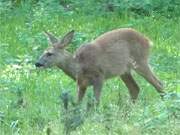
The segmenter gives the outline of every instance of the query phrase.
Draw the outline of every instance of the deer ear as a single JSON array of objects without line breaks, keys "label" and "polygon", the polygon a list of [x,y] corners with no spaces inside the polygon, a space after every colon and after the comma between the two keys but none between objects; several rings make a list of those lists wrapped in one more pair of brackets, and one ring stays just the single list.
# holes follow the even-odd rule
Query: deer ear
[{"label": "deer ear", "polygon": [[46,31],[44,31],[44,34],[48,37],[49,41],[52,45],[56,43],[58,43],[58,39],[52,34]]},{"label": "deer ear", "polygon": [[74,32],[76,31],[73,30],[69,32],[61,39],[60,43],[62,48],[63,47],[64,47],[68,45],[72,40],[74,36]]}]

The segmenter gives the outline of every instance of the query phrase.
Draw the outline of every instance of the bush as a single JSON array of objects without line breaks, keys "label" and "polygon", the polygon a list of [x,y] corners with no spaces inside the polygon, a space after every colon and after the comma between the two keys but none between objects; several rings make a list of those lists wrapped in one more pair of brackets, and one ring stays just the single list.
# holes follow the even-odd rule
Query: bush
[{"label": "bush", "polygon": [[7,8],[20,7],[24,7],[27,3],[29,6],[38,7],[38,10],[39,9],[43,8],[53,13],[73,13],[82,13],[88,15],[102,15],[115,12],[119,14],[130,13],[131,13],[139,15],[148,16],[154,14],[160,14],[167,17],[173,17],[180,16],[180,1],[174,0],[122,0],[89,0],[85,1],[77,0],[6,0],[8,1],[0,2],[0,7],[1,11],[2,9],[7,10]]}]

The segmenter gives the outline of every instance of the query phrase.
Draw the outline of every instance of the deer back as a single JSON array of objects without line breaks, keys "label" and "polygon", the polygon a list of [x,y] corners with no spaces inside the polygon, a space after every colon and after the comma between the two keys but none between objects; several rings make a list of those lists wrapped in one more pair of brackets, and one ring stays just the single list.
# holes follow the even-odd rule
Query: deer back
[{"label": "deer back", "polygon": [[132,64],[130,63],[133,61],[142,61],[143,59],[147,59],[148,53],[149,44],[149,40],[141,34],[132,29],[126,28],[122,28],[124,29],[119,29],[108,32],[100,36],[90,43],[84,45],[78,49],[75,56],[80,65],[81,73],[89,76],[93,76],[95,74],[99,74],[99,73],[103,74],[105,78],[108,78],[113,76],[120,75],[126,72],[129,72],[130,69]]}]

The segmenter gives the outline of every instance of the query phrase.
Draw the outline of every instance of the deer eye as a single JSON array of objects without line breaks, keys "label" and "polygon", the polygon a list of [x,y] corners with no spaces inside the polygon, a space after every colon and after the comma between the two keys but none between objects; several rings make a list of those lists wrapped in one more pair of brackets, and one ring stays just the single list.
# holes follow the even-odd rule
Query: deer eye
[{"label": "deer eye", "polygon": [[50,56],[52,56],[54,54],[49,52],[45,55]]}]

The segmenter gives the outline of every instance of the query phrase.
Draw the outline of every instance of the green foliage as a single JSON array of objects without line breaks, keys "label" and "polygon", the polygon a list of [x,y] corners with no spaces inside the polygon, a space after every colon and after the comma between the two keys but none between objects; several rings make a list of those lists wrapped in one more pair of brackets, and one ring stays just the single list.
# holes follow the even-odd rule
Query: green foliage
[{"label": "green foliage", "polygon": [[27,5],[30,7],[35,7],[41,10],[44,9],[50,13],[51,13],[51,15],[55,13],[59,13],[68,15],[74,13],[79,13],[89,15],[95,14],[98,15],[103,15],[110,14],[116,12],[122,15],[122,14],[127,13],[131,13],[141,15],[146,15],[159,14],[163,15],[167,17],[173,17],[180,16],[180,2],[177,0],[125,0],[90,0],[86,1],[76,0],[24,0],[9,0],[7,1],[1,2],[1,8],[4,8],[6,11],[6,6],[14,8],[14,7],[18,7],[27,9]]},{"label": "green foliage", "polygon": [[[22,135],[37,134],[65,134],[64,128],[67,134],[94,134],[120,134],[124,135],[145,134],[150,135],[179,134],[180,110],[180,87],[179,82],[180,74],[179,70],[180,64],[179,62],[180,56],[179,50],[180,46],[179,40],[180,30],[179,2],[174,0],[147,0],[143,1],[137,0],[105,0],[91,0],[87,1],[63,0],[62,1],[56,0],[4,0],[0,2],[0,134],[4,135],[15,134],[24,134]],[[76,92],[76,83],[57,68],[43,70],[35,69],[34,64],[44,49],[48,46],[48,42],[43,33],[43,29],[49,31],[59,36],[75,28],[76,33],[73,42],[66,48],[73,53],[82,43],[87,42],[107,31],[123,27],[130,27],[134,28],[148,36],[154,43],[151,52],[150,63],[159,77],[165,83],[165,91],[168,93],[162,101],[154,88],[133,72],[134,75],[141,88],[141,92],[138,100],[136,104],[131,104],[127,90],[118,78],[113,79],[106,82],[103,89],[100,106],[94,110],[91,110],[92,88],[89,88],[87,95],[83,103],[78,109],[71,104],[69,110],[65,110],[61,104],[59,97],[63,91],[69,91],[75,98]],[[89,112],[85,112],[88,108]]]}]

